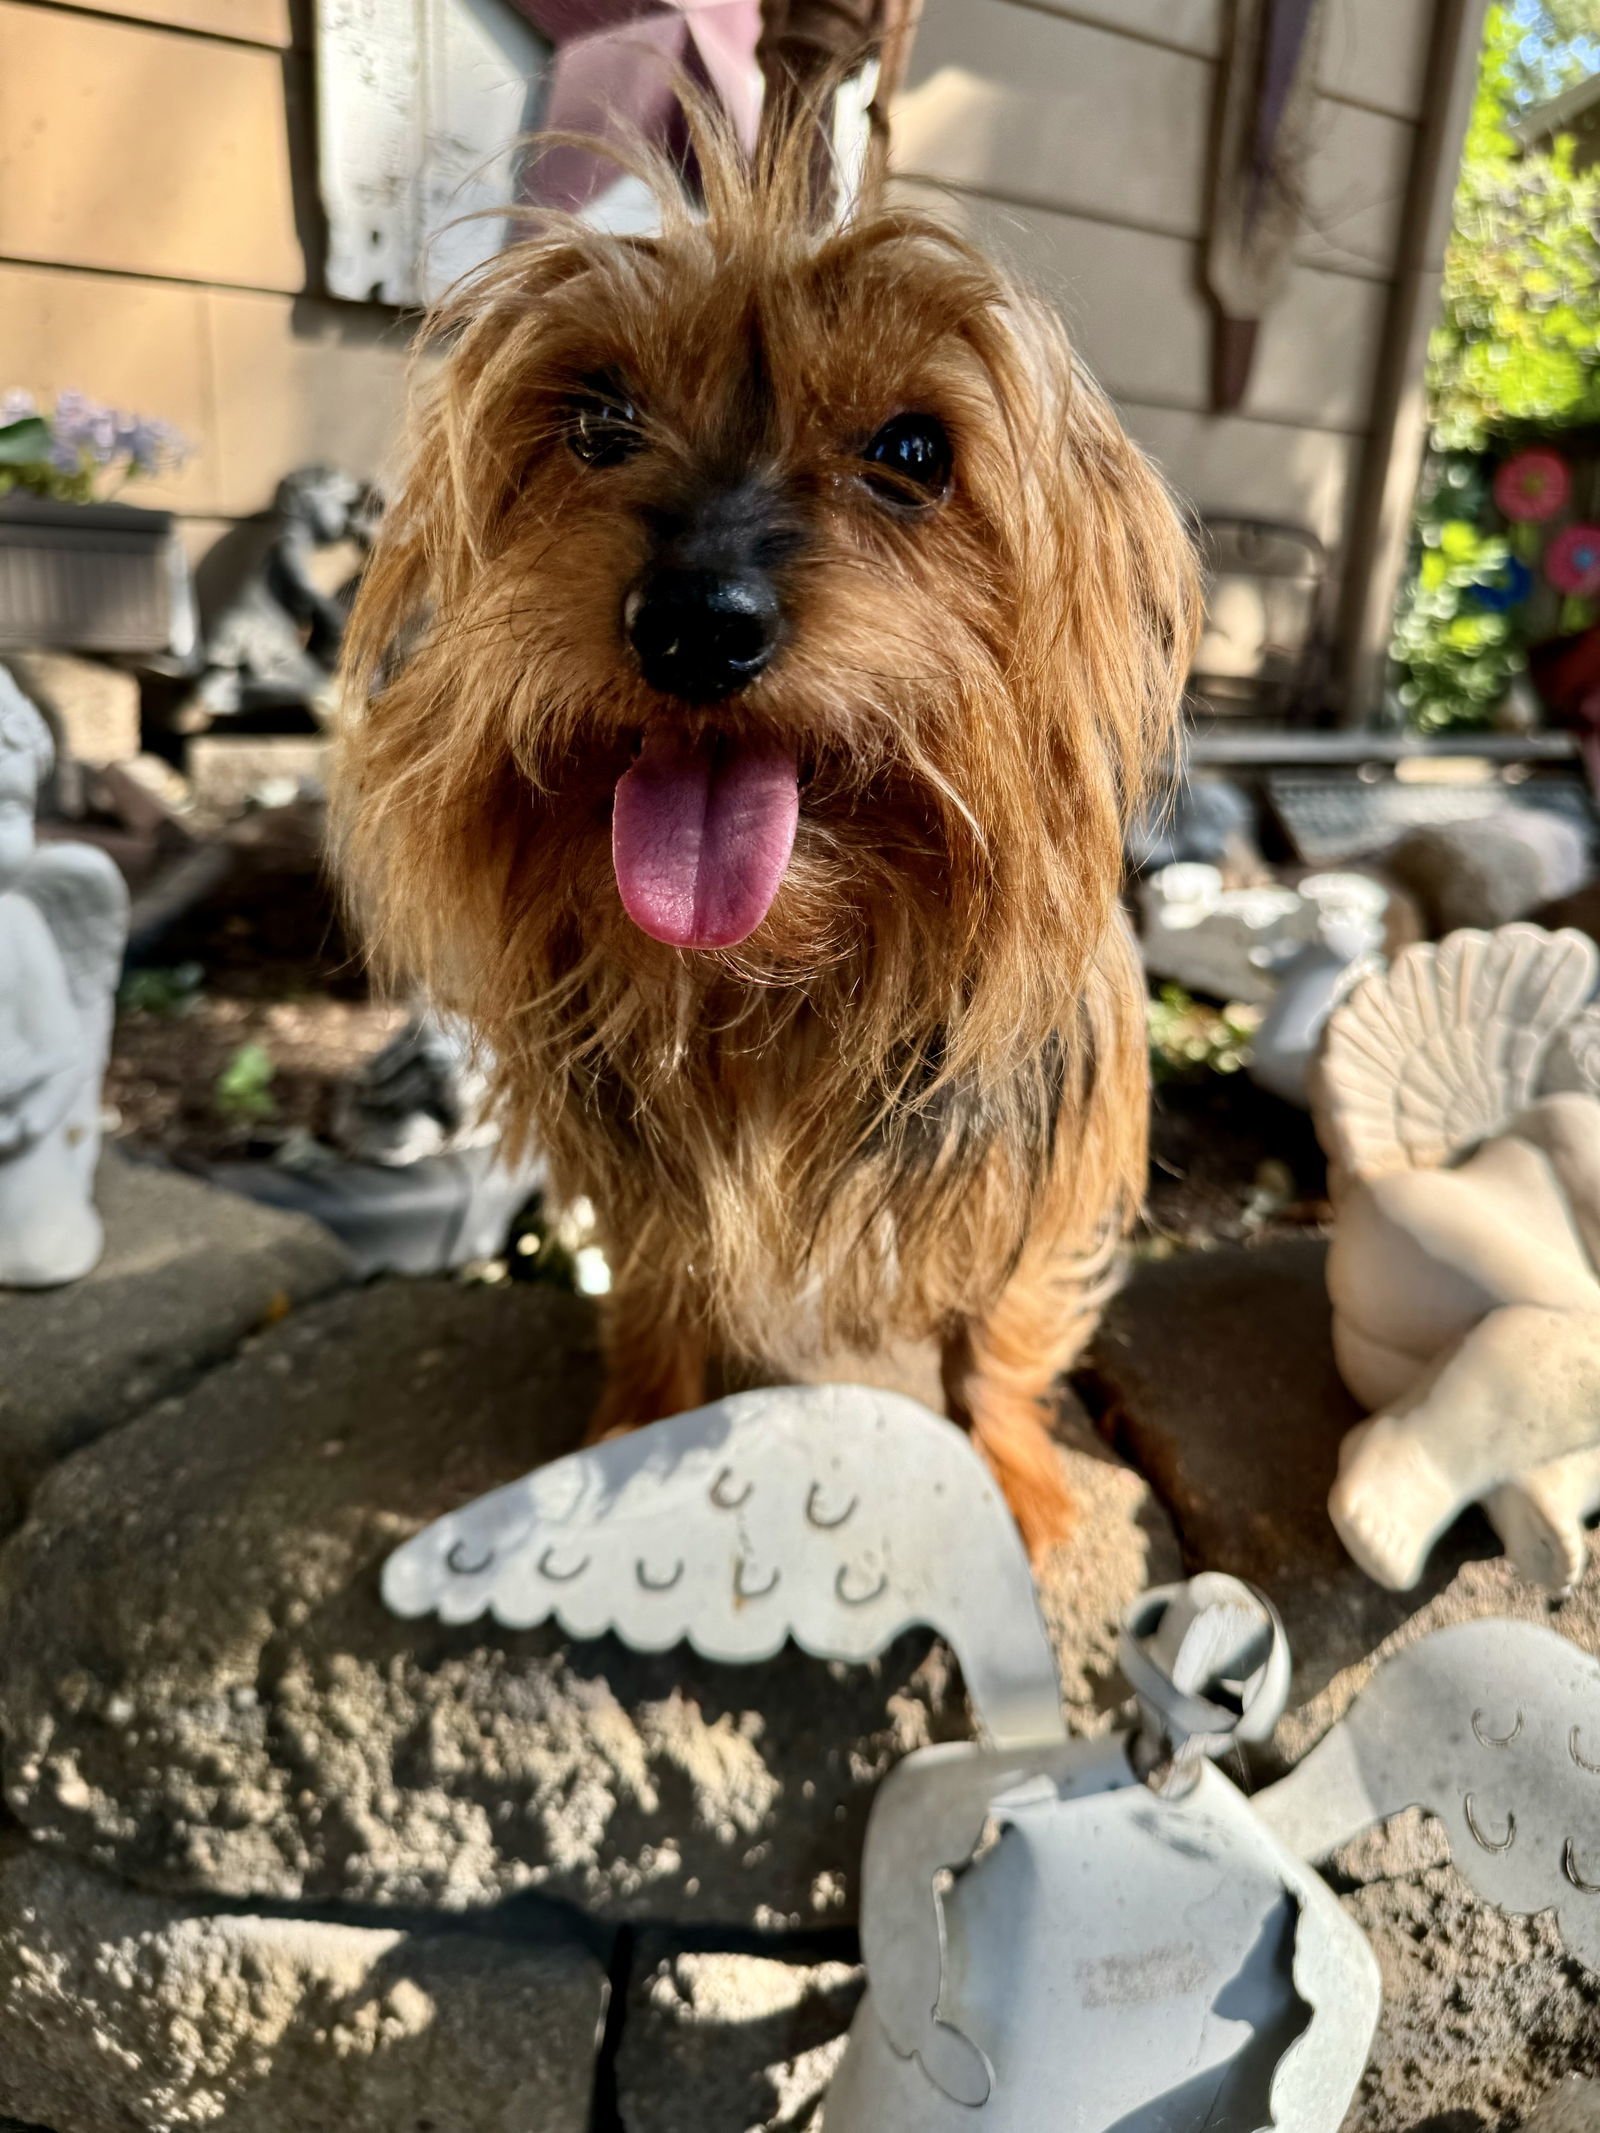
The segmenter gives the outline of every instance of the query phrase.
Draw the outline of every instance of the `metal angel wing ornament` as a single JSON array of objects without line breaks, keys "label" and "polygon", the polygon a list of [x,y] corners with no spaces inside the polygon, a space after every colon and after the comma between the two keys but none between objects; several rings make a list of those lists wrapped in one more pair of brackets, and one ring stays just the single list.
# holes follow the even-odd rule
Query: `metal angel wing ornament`
[{"label": "metal angel wing ornament", "polygon": [[858,1663],[876,1655],[913,1624],[936,1630],[957,1652],[975,1714],[996,1743],[1065,1739],[1054,1661],[1021,1541],[997,1487],[962,1431],[902,1396],[846,1385],[751,1391],[577,1452],[440,1519],[398,1550],[384,1567],[383,1596],[394,1613],[465,1623],[487,1612],[514,1629],[554,1620],[575,1638],[613,1632],[638,1650],[662,1650],[684,1641],[708,1658],[736,1663],[770,1658],[790,1639],[816,1657]]},{"label": "metal angel wing ornament", "polygon": [[1260,1597],[1231,1579],[1212,1574],[1146,1595],[1128,1617],[1122,1662],[1139,1695],[1144,1724],[1136,1735],[1009,1754],[963,1745],[923,1750],[897,1767],[875,1802],[863,1865],[862,1945],[870,1982],[827,2104],[828,2133],[952,2133],[976,2125],[1015,2133],[1263,2133],[1336,2133],[1364,2064],[1379,2006],[1379,1975],[1364,1938],[1328,1890],[1257,1818],[1245,1797],[1204,1758],[1237,1741],[1263,1738],[1283,1706],[1289,1663],[1280,1623]]},{"label": "metal angel wing ornament", "polygon": [[1291,1776],[1249,1800],[1207,1759],[1269,1734],[1287,1695],[1290,1659],[1277,1615],[1256,1592],[1216,1572],[1146,1594],[1126,1618],[1120,1656],[1142,1716],[1134,1733],[1093,1742],[1068,1739],[1036,1594],[1010,1514],[964,1434],[907,1399],[835,1385],[747,1393],[571,1456],[438,1521],[389,1558],[383,1592],[396,1612],[464,1622],[488,1612],[511,1627],[554,1619],[576,1637],[612,1631],[642,1650],[686,1642],[718,1660],[760,1660],[789,1639],[830,1660],[866,1660],[913,1622],[937,1629],[957,1650],[985,1739],[914,1753],[882,1785],[863,1858],[861,1937],[869,1984],[825,2108],[830,2133],[1338,2133],[1361,2073],[1380,2005],[1377,1966],[1358,1928],[1310,1866],[1370,1822],[1417,1803],[1442,1817],[1458,1864],[1486,1898],[1516,1912],[1553,1909],[1573,1957],[1600,1973],[1600,1663],[1547,1630],[1493,1620],[1442,1631],[1393,1658]]},{"label": "metal angel wing ornament", "polygon": [[1018,1534],[986,1469],[962,1431],[906,1399],[861,1387],[835,1386],[750,1392],[570,1456],[439,1521],[400,1548],[384,1569],[384,1594],[394,1611],[461,1622],[489,1613],[511,1627],[553,1619],[575,1637],[611,1631],[642,1650],[685,1642],[717,1660],[761,1660],[790,1638],[819,1657],[865,1661],[912,1623],[936,1629],[956,1650],[985,1741],[925,1751],[902,1764],[876,1803],[863,1870],[863,1941],[871,1987],[828,2108],[828,2133],[938,2133],[938,2128],[1239,2129],[1281,2124],[1302,2133],[1334,2133],[1362,2065],[1377,2007],[1376,1971],[1361,1936],[1320,1883],[1275,1840],[1203,1755],[1270,1729],[1287,1689],[1287,1651],[1271,1610],[1235,1581],[1211,1577],[1149,1596],[1130,1628],[1124,1659],[1150,1714],[1140,1742],[1073,1743],[1062,1724],[1055,1664]]},{"label": "metal angel wing ornament", "polygon": [[1346,1714],[1288,1776],[1252,1799],[1252,1807],[1276,1836],[1304,1859],[1321,1860],[1365,1827],[1411,1806],[1427,1807],[1442,1821],[1455,1865],[1486,1900],[1515,1915],[1552,1911],[1569,1954],[1600,1980],[1600,1662],[1550,1629],[1503,1620],[1481,1620],[1439,1630],[1386,1661]]}]

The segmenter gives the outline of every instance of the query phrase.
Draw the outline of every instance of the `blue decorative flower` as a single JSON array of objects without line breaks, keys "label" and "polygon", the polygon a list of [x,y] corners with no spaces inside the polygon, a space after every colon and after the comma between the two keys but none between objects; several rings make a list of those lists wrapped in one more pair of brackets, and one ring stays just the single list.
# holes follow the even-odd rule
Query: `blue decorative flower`
[{"label": "blue decorative flower", "polygon": [[1508,557],[1498,570],[1494,580],[1476,583],[1467,589],[1467,597],[1474,606],[1495,613],[1505,612],[1526,600],[1533,588],[1532,574],[1526,565],[1517,557]]}]

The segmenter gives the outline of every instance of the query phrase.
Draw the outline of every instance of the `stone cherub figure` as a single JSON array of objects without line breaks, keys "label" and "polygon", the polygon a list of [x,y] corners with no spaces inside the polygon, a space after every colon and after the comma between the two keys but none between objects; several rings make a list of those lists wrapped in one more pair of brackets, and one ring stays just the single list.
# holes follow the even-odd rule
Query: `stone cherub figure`
[{"label": "stone cherub figure", "polygon": [[128,895],[114,864],[98,850],[81,844],[36,845],[33,819],[38,790],[53,765],[53,742],[45,720],[0,667],[0,1286],[44,1287],[76,1279],[95,1265],[104,1241],[91,1194],[100,1138],[99,1112],[115,991],[128,925]]},{"label": "stone cherub figure", "polygon": [[1469,1503],[1481,1502],[1523,1574],[1556,1590],[1574,1582],[1586,1561],[1585,1519],[1600,1505],[1600,1009],[1591,1006],[1600,956],[1586,935],[1513,924],[1490,934],[1467,930],[1403,951],[1386,973],[1367,978],[1332,1015],[1315,1081],[1317,1127],[1330,1160],[1336,1222],[1328,1272],[1339,1371],[1373,1417],[1346,1437],[1329,1511],[1351,1554],[1375,1579],[1397,1590],[1416,1584],[1434,1541]]}]

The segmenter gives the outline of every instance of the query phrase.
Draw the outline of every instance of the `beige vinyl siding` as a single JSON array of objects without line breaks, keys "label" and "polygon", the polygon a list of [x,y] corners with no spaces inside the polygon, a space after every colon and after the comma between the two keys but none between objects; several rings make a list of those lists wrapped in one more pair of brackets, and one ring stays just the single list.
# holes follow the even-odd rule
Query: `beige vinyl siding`
[{"label": "beige vinyl siding", "polygon": [[314,144],[309,120],[310,52],[292,46],[289,0],[128,0],[92,7],[0,0],[0,383],[50,395],[63,386],[175,422],[196,447],[177,478],[128,491],[129,498],[181,512],[196,556],[234,520],[264,508],[283,473],[320,458],[379,476],[396,452],[403,401],[405,327],[393,312],[308,294],[308,248],[316,245]]},{"label": "beige vinyl siding", "polygon": [[927,0],[906,84],[895,113],[896,160],[905,192],[1003,253],[1060,306],[1085,357],[1177,488],[1203,510],[1277,517],[1308,526],[1337,550],[1346,536],[1368,434],[1424,92],[1434,0],[1332,0],[1319,71],[1304,213],[1290,282],[1264,324],[1247,402],[1227,418],[1208,413],[1211,322],[1201,274],[1209,147],[1224,10],[1218,0]]},{"label": "beige vinyl siding", "polygon": [[[284,48],[292,43],[290,0],[61,0],[63,4],[85,12],[201,32],[222,38]],[[42,4],[55,5],[58,0],[42,0]]]}]

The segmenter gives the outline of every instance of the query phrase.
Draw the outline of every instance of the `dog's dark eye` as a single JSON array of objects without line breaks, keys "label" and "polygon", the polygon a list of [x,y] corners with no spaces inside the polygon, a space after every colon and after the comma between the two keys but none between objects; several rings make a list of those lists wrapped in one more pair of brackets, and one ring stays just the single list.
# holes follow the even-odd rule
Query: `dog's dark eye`
[{"label": "dog's dark eye", "polygon": [[635,406],[621,393],[598,392],[584,396],[574,403],[567,434],[570,449],[584,464],[602,468],[618,465],[644,448]]},{"label": "dog's dark eye", "polygon": [[866,478],[879,493],[896,502],[917,504],[942,496],[948,488],[952,469],[952,450],[947,431],[937,417],[928,414],[902,413],[887,421],[872,438],[861,455],[868,469]]}]

